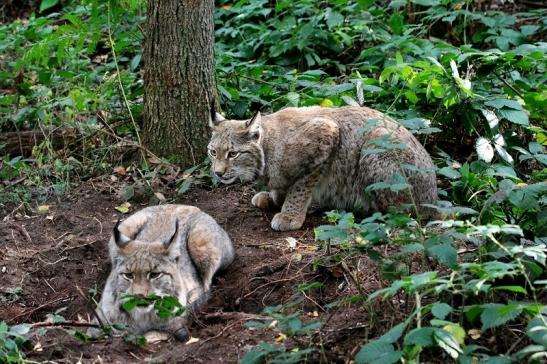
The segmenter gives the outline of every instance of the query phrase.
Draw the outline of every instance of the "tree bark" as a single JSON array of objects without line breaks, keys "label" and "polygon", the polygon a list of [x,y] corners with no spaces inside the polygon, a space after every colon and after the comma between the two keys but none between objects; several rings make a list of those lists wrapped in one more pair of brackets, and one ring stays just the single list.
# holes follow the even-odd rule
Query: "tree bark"
[{"label": "tree bark", "polygon": [[206,147],[210,133],[208,125],[209,109],[212,101],[216,99],[214,56],[214,23],[213,18],[214,0],[149,0],[148,5],[143,56],[144,64],[144,101],[143,144],[157,155],[173,159],[184,167],[202,162],[206,155]]}]

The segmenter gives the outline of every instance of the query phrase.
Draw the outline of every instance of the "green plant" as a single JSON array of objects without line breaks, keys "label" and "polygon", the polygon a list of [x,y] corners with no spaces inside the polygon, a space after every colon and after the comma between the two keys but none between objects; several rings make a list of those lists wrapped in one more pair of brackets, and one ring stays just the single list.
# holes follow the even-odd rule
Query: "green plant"
[{"label": "green plant", "polygon": [[9,327],[6,322],[2,321],[0,324],[0,361],[7,363],[23,363],[25,360],[25,355],[21,350],[28,341],[28,340],[24,335],[29,332],[31,326],[28,324],[22,324]]},{"label": "green plant", "polygon": [[155,312],[158,317],[162,319],[167,319],[173,317],[184,315],[186,310],[180,303],[176,297],[172,296],[162,296],[150,295],[146,297],[134,296],[128,295],[124,297],[121,308],[128,312],[137,307],[142,306],[146,307],[153,303]]},{"label": "green plant", "polygon": [[[247,321],[246,326],[252,329],[270,329],[276,331],[279,335],[276,341],[282,342],[287,338],[309,335],[321,328],[321,322],[312,322],[304,324],[300,318],[301,314],[299,311],[290,313],[291,310],[302,302],[301,298],[284,305],[267,307],[263,310],[263,314],[270,317],[262,321]],[[303,360],[315,350],[310,347],[302,349],[297,347],[289,350],[285,345],[272,345],[261,341],[258,346],[247,352],[242,359],[242,363],[248,364],[268,362],[269,363],[297,363]]]}]

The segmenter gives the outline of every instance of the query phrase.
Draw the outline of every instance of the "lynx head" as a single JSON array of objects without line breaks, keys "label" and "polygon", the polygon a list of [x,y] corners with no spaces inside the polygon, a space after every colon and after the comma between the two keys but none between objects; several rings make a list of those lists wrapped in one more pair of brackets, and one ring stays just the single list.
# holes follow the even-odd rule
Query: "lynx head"
[{"label": "lynx head", "polygon": [[228,184],[232,183],[238,179],[242,182],[248,182],[253,181],[264,172],[264,152],[261,144],[262,138],[261,116],[258,111],[250,120],[227,120],[221,115],[217,113],[212,108],[211,113],[210,126],[212,130],[212,136],[208,146],[208,152],[209,156],[212,161],[212,171],[219,177],[223,183]]},{"label": "lynx head", "polygon": [[[165,242],[160,241],[156,242],[141,241],[124,234],[119,230],[119,221],[114,228],[110,244],[112,260],[112,275],[114,291],[114,302],[119,307],[126,296],[146,297],[152,295],[161,296],[175,296],[184,307],[188,304],[190,287],[185,287],[178,263],[181,249],[177,221],[174,234]],[[166,323],[156,316],[152,302],[147,306],[139,306],[128,312],[129,320],[136,329],[143,332],[153,329],[161,329]],[[139,231],[129,235],[136,237]]]}]

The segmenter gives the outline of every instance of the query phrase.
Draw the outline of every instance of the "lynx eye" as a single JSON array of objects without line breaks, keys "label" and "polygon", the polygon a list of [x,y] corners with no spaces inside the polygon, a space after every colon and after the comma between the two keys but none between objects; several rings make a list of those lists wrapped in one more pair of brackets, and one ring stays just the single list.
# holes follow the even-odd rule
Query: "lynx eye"
[{"label": "lynx eye", "polygon": [[228,158],[232,158],[231,159],[238,157],[236,156],[239,156],[240,153],[236,151],[230,151],[228,154]]},{"label": "lynx eye", "polygon": [[148,272],[148,279],[151,280],[157,279],[161,277],[164,274],[160,272]]},{"label": "lynx eye", "polygon": [[133,280],[134,278],[134,274],[130,272],[126,273],[122,273],[123,278],[127,280]]},{"label": "lynx eye", "polygon": [[212,157],[216,157],[216,150],[212,149],[209,149],[209,153]]}]

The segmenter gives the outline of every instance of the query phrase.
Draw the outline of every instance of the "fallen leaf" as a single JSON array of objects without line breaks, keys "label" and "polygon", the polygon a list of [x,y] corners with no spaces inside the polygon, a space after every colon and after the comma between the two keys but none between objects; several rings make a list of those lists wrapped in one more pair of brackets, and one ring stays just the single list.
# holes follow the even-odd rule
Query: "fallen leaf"
[{"label": "fallen leaf", "polygon": [[320,102],[320,106],[325,107],[332,107],[334,105],[332,101],[329,99],[326,98],[324,99]]},{"label": "fallen leaf", "polygon": [[41,206],[37,206],[37,211],[41,213],[45,213],[49,211],[49,205],[39,205]]},{"label": "fallen leaf", "polygon": [[152,343],[157,343],[163,341],[165,341],[169,339],[169,335],[167,333],[163,332],[153,331],[149,331],[151,332],[148,332],[144,335],[147,343],[151,344]]},{"label": "fallen leaf", "polygon": [[289,247],[291,250],[296,249],[297,244],[297,240],[295,238],[291,237],[287,237],[286,240],[288,243]]},{"label": "fallen leaf", "polygon": [[291,256],[292,263],[293,262],[298,263],[302,261],[302,254],[296,253]]},{"label": "fallen leaf", "polygon": [[201,340],[199,338],[191,337],[190,338],[185,344],[187,345],[198,342]]},{"label": "fallen leaf", "polygon": [[162,202],[166,200],[165,196],[160,192],[156,192],[155,194],[154,192],[154,195],[158,200]]},{"label": "fallen leaf", "polygon": [[130,209],[131,205],[129,202],[126,202],[118,206],[114,207],[114,209],[123,214],[125,214],[129,212],[129,207]]},{"label": "fallen leaf", "polygon": [[481,336],[481,330],[477,329],[470,329],[468,332],[468,334],[471,338],[475,340],[480,338]]},{"label": "fallen leaf", "polygon": [[113,172],[116,173],[121,176],[125,176],[127,174],[126,169],[122,166],[117,166],[113,168]]}]

